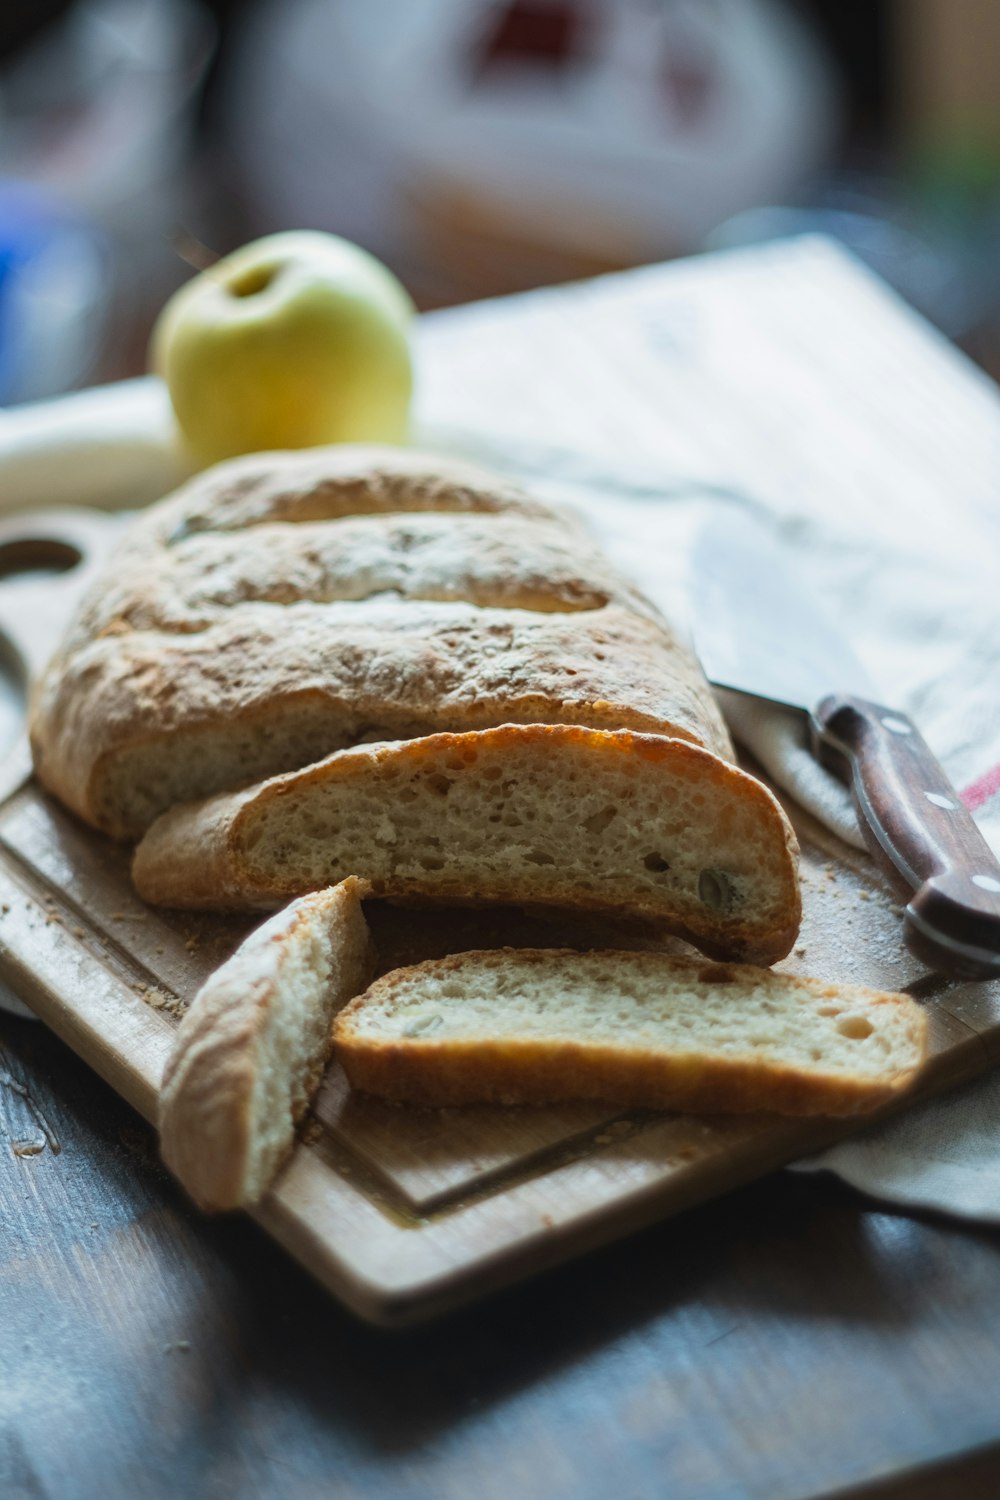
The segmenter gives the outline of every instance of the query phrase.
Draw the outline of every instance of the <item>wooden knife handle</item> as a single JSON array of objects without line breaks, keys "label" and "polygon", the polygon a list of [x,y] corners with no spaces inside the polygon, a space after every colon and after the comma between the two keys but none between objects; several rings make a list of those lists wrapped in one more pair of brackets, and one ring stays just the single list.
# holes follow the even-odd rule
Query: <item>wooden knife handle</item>
[{"label": "wooden knife handle", "polygon": [[905,714],[860,698],[835,695],[823,699],[811,717],[814,752],[823,763],[849,773],[861,829],[874,854],[900,874],[914,893],[905,910],[904,934],[908,947],[933,968],[969,979],[1000,975],[1000,865],[917,729]]}]

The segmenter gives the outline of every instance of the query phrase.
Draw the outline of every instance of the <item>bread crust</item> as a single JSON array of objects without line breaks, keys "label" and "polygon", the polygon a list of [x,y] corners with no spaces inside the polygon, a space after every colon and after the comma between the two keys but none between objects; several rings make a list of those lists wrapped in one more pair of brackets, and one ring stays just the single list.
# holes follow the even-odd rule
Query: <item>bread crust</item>
[{"label": "bread crust", "polygon": [[729,1056],[694,1046],[686,1052],[658,1053],[638,1040],[630,1046],[506,1036],[436,1040],[433,1034],[378,1041],[360,1032],[358,1022],[377,1004],[387,1005],[402,982],[432,972],[437,979],[475,984],[475,963],[503,964],[514,953],[518,965],[534,965],[550,974],[559,963],[580,960],[575,950],[506,950],[455,955],[386,974],[341,1011],[334,1028],[334,1050],[353,1087],[395,1102],[439,1107],[481,1103],[546,1104],[589,1098],[627,1107],[703,1112],[847,1116],[879,1107],[910,1086],[927,1056],[927,1016],[909,996],[772,973],[744,965],[715,965],[667,955],[600,952],[592,956],[651,971],[729,987],[744,980],[789,986],[822,1002],[836,997],[871,1016],[884,1007],[897,1012],[910,1046],[910,1064],[879,1076],[824,1072],[822,1067],[782,1066],[761,1057]]},{"label": "bread crust", "polygon": [[87,597],[31,702],[30,731],[36,771],[44,785],[91,824],[119,838],[136,838],[167,806],[313,762],[358,740],[468,730],[506,723],[560,722],[684,737],[730,759],[733,749],[703,674],[656,610],[608,566],[576,521],[532,501],[515,486],[468,466],[396,450],[344,447],[297,454],[255,455],[215,467],[140,517]]},{"label": "bread crust", "polygon": [[[362,886],[350,878],[335,887],[306,895],[257,928],[201,988],[182,1019],[162,1078],[159,1107],[160,1145],[165,1163],[201,1209],[217,1211],[244,1206],[252,1197],[249,1184],[256,1147],[254,1099],[261,1071],[267,1064],[262,1045],[270,1015],[282,1006],[284,973],[296,949],[309,943],[318,927],[328,933],[337,969],[324,996],[316,996],[316,1010],[330,1013],[364,987],[375,969],[374,953],[361,910]],[[326,1045],[311,1058],[307,1074],[287,1080],[293,1097],[284,1150],[292,1149],[294,1123],[298,1123],[319,1083],[333,1040],[328,1034]]]},{"label": "bread crust", "polygon": [[690,912],[674,911],[661,899],[646,899],[620,882],[586,892],[567,883],[548,896],[523,880],[503,886],[485,872],[478,877],[464,869],[457,875],[445,868],[419,876],[379,878],[364,868],[360,853],[353,868],[368,894],[393,898],[425,897],[442,902],[525,902],[646,917],[717,958],[743,957],[770,963],[788,953],[802,920],[795,835],[779,803],[759,781],[689,742],[619,731],[614,733],[553,725],[518,725],[464,735],[444,734],[396,744],[359,747],[337,753],[317,765],[233,793],[175,809],[157,820],[138,847],[132,875],[140,895],[152,904],[205,909],[239,909],[276,906],[302,888],[300,872],[275,876],[253,862],[259,818],[274,806],[301,804],[313,788],[340,781],[387,785],[409,773],[445,768],[483,753],[511,757],[528,752],[550,760],[583,758],[596,783],[627,759],[639,773],[657,777],[685,776],[705,792],[721,796],[732,814],[747,817],[761,841],[761,857],[774,861],[782,896],[772,911],[741,916],[700,908],[696,922]]}]

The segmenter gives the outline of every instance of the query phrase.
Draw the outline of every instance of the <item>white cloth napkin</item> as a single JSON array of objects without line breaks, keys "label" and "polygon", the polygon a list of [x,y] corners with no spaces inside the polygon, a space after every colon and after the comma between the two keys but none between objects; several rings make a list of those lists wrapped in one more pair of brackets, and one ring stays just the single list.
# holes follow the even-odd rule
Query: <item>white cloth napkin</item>
[{"label": "white cloth napkin", "polygon": [[[683,628],[688,551],[695,531],[712,507],[744,505],[771,524],[836,614],[886,701],[911,712],[995,849],[1000,852],[1000,403],[995,386],[836,246],[812,238],[692,260],[426,316],[418,333],[417,438],[425,446],[478,458],[522,477],[550,498],[580,509],[614,556]],[[0,416],[0,510],[35,503],[137,505],[163,491],[183,472],[161,387],[146,379]],[[828,1169],[883,1200],[982,1219],[1000,1219],[1000,1082],[989,1076],[834,1148],[799,1168]],[[862,847],[848,794],[809,756],[798,716],[722,696],[731,729],[781,785],[841,837]]]},{"label": "white cloth napkin", "polygon": [[790,1170],[801,1172],[830,1170],[854,1187],[874,1197],[905,1207],[925,1209],[957,1217],[1000,1224],[1000,1072],[995,1071],[913,1109],[886,1123],[875,1126],[814,1157],[794,1164]]}]

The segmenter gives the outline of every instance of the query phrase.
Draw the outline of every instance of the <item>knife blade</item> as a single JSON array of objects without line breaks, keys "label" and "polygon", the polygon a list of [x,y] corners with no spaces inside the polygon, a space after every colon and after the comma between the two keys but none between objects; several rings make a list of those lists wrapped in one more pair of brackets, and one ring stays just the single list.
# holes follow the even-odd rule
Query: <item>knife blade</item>
[{"label": "knife blade", "polygon": [[811,749],[818,760],[850,783],[861,831],[874,854],[911,892],[904,913],[904,938],[909,948],[932,968],[967,979],[1000,975],[1000,864],[912,720],[904,711],[883,704],[856,655],[795,564],[762,524],[742,512],[730,511],[705,523],[692,550],[691,598],[693,643],[712,684],[802,711],[807,716]]}]

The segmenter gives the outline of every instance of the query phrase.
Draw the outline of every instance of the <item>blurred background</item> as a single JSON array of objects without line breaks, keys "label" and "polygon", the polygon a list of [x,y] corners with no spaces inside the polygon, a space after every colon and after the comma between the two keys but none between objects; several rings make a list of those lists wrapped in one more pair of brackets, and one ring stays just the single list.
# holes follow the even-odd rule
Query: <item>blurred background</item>
[{"label": "blurred background", "polygon": [[257,235],[285,227],[324,227],[362,243],[394,268],[423,309],[818,228],[838,237],[994,374],[1000,374],[1000,11],[997,0],[382,0],[5,0],[0,9],[0,404],[11,404],[142,371],[149,326],[167,294],[197,266]]}]

